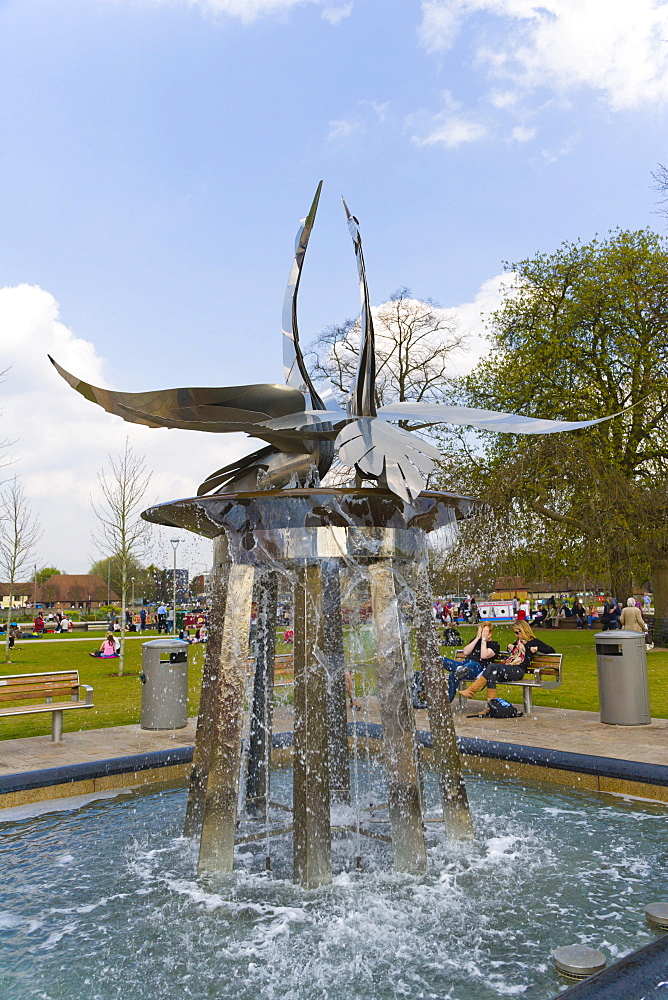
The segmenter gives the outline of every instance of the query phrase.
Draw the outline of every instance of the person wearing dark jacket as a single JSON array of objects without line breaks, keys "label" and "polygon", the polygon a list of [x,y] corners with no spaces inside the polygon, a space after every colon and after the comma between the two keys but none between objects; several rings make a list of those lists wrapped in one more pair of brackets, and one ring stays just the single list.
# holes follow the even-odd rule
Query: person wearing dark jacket
[{"label": "person wearing dark jacket", "polygon": [[554,653],[555,649],[535,636],[529,624],[524,621],[513,622],[513,631],[515,635],[515,642],[510,646],[507,657],[502,661],[489,662],[476,679],[466,690],[459,692],[465,697],[470,697],[487,685],[487,701],[497,697],[496,687],[498,682],[521,680],[527,671],[533,658],[538,652],[547,653]]},{"label": "person wearing dark jacket", "polygon": [[500,645],[492,639],[493,629],[493,624],[483,623],[478,627],[476,637],[463,648],[464,660],[463,662],[452,659],[446,656],[442,660],[443,668],[450,672],[448,683],[450,703],[454,700],[459,680],[465,679],[474,681],[479,675],[487,662],[500,654]]}]

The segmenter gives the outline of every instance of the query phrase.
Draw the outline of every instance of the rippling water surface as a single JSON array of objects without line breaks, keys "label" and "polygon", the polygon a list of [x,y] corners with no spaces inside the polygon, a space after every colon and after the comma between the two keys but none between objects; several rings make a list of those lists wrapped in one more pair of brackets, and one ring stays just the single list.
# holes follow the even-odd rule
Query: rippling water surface
[{"label": "rippling water surface", "polygon": [[[272,875],[263,874],[265,843],[240,845],[236,875],[216,880],[196,878],[193,848],[180,837],[186,794],[181,788],[154,793],[126,793],[69,810],[0,823],[2,846],[0,889],[0,1000],[228,1000],[365,1000],[390,998],[476,1000],[513,996],[545,1000],[562,988],[551,967],[550,952],[557,945],[576,942],[597,946],[613,959],[654,939],[643,918],[644,903],[665,897],[667,858],[665,846],[666,808],[559,791],[551,787],[468,777],[478,839],[474,845],[449,846],[436,824],[428,824],[430,871],[426,877],[408,877],[387,872],[387,845],[351,835],[334,843],[334,885],[308,893],[290,883],[290,842],[272,842]],[[372,768],[357,774],[362,801],[368,801],[379,793]],[[277,773],[275,798],[289,801],[289,774]],[[364,819],[382,832],[383,811]],[[435,788],[428,782],[427,797],[435,804]],[[354,870],[358,853],[365,871]],[[276,813],[276,822],[285,824],[286,814]]]}]

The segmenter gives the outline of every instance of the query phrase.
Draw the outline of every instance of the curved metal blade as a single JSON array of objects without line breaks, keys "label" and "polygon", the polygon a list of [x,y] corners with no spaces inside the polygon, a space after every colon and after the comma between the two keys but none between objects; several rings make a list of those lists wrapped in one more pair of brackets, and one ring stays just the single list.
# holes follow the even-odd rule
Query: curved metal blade
[{"label": "curved metal blade", "polygon": [[375,339],[361,238],[358,221],[350,212],[343,197],[342,201],[354,247],[358,270],[361,306],[361,329],[360,352],[356,377],[350,396],[348,407],[351,416],[370,417],[376,416],[375,390]]},{"label": "curved metal blade", "polygon": [[[305,406],[304,395],[298,390],[285,385],[266,384],[213,388],[179,388],[137,393],[125,393],[96,387],[70,374],[49,356],[51,362],[63,379],[88,400],[127,421],[153,426],[174,426],[193,418],[201,420],[203,409],[207,420],[222,424],[233,423],[251,423],[304,411]],[[225,430],[237,429],[228,426]]]},{"label": "curved metal blade", "polygon": [[320,181],[307,216],[302,221],[295,240],[295,254],[285,293],[282,315],[283,361],[286,384],[311,395],[314,408],[321,409],[325,408],[314,388],[306,367],[300,346],[297,315],[297,300],[302,270],[308,244],[315,219],[323,182]]},{"label": "curved metal blade", "polygon": [[434,403],[400,402],[379,407],[379,416],[387,420],[402,419],[413,417],[440,422],[451,423],[462,426],[470,426],[485,430],[491,430],[500,433],[527,434],[547,434],[577,430],[613,419],[626,411],[626,409],[607,417],[581,421],[564,421],[538,418],[497,411]]}]

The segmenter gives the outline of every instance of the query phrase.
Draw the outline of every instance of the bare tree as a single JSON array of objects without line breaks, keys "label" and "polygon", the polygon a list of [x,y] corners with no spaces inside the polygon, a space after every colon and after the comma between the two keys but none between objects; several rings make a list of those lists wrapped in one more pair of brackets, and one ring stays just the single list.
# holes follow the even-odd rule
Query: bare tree
[{"label": "bare tree", "polygon": [[654,181],[653,189],[661,195],[659,202],[663,207],[656,211],[660,214],[668,216],[668,168],[663,164],[658,164],[657,169],[650,173]]},{"label": "bare tree", "polygon": [[[376,405],[400,401],[440,402],[447,396],[452,384],[452,354],[464,345],[466,337],[458,328],[458,322],[433,303],[413,298],[409,289],[403,288],[392,294],[388,301],[373,311],[376,353]],[[328,327],[311,346],[308,355],[310,371],[315,380],[328,378],[343,403],[355,376],[358,362],[360,329],[359,321],[348,320],[339,326]],[[400,421],[401,425],[417,431],[431,424]]]},{"label": "bare tree", "polygon": [[0,571],[8,583],[8,603],[5,642],[5,662],[10,663],[10,630],[15,586],[21,573],[28,568],[35,546],[41,535],[41,531],[35,518],[32,514],[22,486],[15,476],[6,486],[0,497]]},{"label": "bare tree", "polygon": [[119,677],[124,672],[127,590],[131,574],[130,570],[143,550],[148,524],[140,518],[140,510],[152,474],[147,473],[144,459],[136,455],[126,439],[124,452],[116,457],[109,455],[107,467],[97,476],[103,503],[97,504],[91,497],[91,503],[99,522],[99,531],[93,538],[100,549],[115,559],[120,569],[121,594],[120,649],[118,671]]}]

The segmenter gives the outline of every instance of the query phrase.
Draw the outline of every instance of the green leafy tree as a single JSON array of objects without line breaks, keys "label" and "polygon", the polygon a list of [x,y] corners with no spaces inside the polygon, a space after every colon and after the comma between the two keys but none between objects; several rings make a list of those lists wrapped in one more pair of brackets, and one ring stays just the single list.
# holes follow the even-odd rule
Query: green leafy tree
[{"label": "green leafy tree", "polygon": [[[89,573],[100,576],[105,583],[109,580],[111,591],[120,597],[123,578],[122,567],[122,559],[117,553],[107,558],[99,559],[90,566]],[[148,593],[144,593],[146,586],[147,570],[137,558],[129,557],[126,566],[127,580],[135,579],[135,596],[137,601],[141,601],[144,596],[149,597]]]},{"label": "green leafy tree", "polygon": [[507,265],[513,273],[503,305],[489,317],[490,352],[461,386],[463,398],[471,405],[565,420],[606,417],[623,410],[615,419],[575,433],[519,438],[511,435],[461,434],[458,448],[447,447],[440,481],[482,498],[486,503],[464,528],[462,539],[475,553],[498,559],[511,552],[534,555],[534,567],[550,559],[564,568],[606,575],[618,599],[631,594],[631,580],[651,576],[658,614],[668,617],[668,522],[665,496],[668,483],[668,337],[668,248],[664,239],[647,230],[633,232],[615,231],[606,239],[563,244],[557,251]]},{"label": "green leafy tree", "polygon": [[42,586],[51,576],[60,575],[62,571],[55,567],[47,567],[45,566],[38,570],[35,575],[35,581],[38,586]]}]

